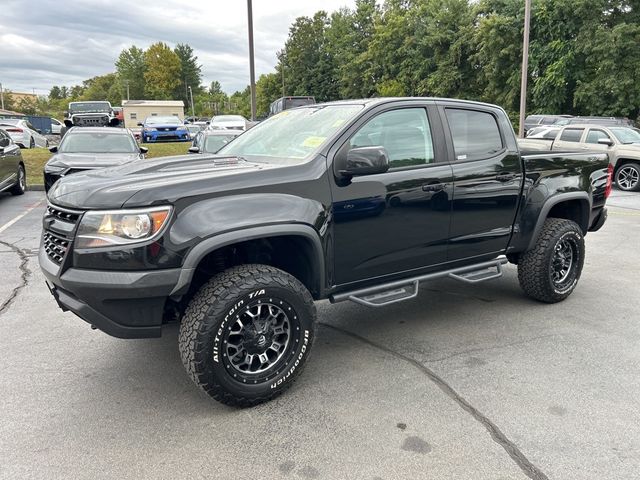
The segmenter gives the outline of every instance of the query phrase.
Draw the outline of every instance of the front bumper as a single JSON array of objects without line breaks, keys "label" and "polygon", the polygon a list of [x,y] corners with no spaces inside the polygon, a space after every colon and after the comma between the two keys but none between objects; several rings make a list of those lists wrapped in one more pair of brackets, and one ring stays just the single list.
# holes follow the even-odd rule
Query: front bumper
[{"label": "front bumper", "polygon": [[155,131],[153,132],[142,132],[142,138],[143,142],[149,142],[172,141],[190,141],[190,136],[188,131]]},{"label": "front bumper", "polygon": [[168,269],[152,271],[123,271],[119,272],[77,269],[71,268],[64,270],[50,259],[41,244],[39,255],[39,262],[52,294],[63,311],[71,311],[85,321],[112,336],[120,338],[144,338],[161,336],[161,328],[163,321],[165,303],[177,282],[182,269]]}]

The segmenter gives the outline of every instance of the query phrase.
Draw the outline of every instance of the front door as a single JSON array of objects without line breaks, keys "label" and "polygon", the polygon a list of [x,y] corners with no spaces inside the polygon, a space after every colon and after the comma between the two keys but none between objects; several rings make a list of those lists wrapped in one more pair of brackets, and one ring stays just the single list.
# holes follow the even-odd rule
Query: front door
[{"label": "front door", "polygon": [[385,173],[354,177],[345,184],[334,177],[332,184],[334,228],[334,283],[339,285],[421,268],[445,262],[450,218],[450,206],[449,197],[453,171],[447,160],[443,144],[432,139],[442,137],[442,128],[434,106],[427,108],[427,103],[408,102],[406,106],[383,107],[361,121],[356,129],[335,152],[334,171],[351,148],[367,146],[381,146],[386,150],[391,168]]},{"label": "front door", "polygon": [[474,107],[470,108],[446,106],[440,110],[448,125],[454,181],[452,216],[448,260],[453,261],[503,252],[507,248],[511,235],[519,200],[522,182],[522,171],[520,159],[513,136],[507,136],[512,127],[505,120],[501,125],[497,119],[504,117],[491,108]]}]

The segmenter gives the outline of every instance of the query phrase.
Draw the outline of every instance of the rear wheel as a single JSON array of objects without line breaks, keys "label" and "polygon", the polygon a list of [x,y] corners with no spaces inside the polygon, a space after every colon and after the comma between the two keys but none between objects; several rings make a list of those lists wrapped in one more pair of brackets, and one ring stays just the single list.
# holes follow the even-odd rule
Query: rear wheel
[{"label": "rear wheel", "polygon": [[14,195],[21,195],[25,193],[26,189],[26,176],[25,169],[23,165],[19,165],[17,173],[18,178],[16,184],[11,188],[10,193]]},{"label": "rear wheel", "polygon": [[288,388],[304,366],[313,343],[316,312],[312,297],[302,283],[287,273],[272,267],[263,265],[245,265],[232,268],[215,276],[203,286],[190,302],[181,323],[179,339],[179,349],[184,366],[194,382],[213,398],[228,405],[244,407],[252,406],[273,399]]},{"label": "rear wheel", "polygon": [[636,163],[628,163],[621,166],[617,171],[615,180],[617,185],[621,190],[628,191],[640,191],[640,165]]},{"label": "rear wheel", "polygon": [[585,251],[583,234],[579,226],[574,221],[556,218],[548,218],[545,222],[535,247],[521,255],[518,262],[518,277],[521,287],[528,296],[546,303],[554,303],[564,300],[572,293],[576,286],[583,268]]}]

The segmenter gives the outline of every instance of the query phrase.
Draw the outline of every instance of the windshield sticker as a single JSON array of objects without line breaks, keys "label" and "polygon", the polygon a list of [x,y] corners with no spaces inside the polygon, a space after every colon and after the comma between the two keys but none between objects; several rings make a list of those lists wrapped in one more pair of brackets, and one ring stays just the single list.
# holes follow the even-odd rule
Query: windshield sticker
[{"label": "windshield sticker", "polygon": [[327,137],[314,136],[310,136],[306,138],[302,144],[302,146],[315,148],[322,144],[326,138]]},{"label": "windshield sticker", "polygon": [[467,159],[467,155],[458,155],[457,158],[457,160],[465,160]]}]

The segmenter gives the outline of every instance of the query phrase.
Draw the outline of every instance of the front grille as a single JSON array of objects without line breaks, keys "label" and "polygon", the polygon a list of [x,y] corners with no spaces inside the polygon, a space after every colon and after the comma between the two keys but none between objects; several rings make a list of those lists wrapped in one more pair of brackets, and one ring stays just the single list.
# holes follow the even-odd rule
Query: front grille
[{"label": "front grille", "polygon": [[43,247],[49,258],[59,265],[61,265],[68,250],[70,243],[70,241],[57,236],[45,231],[43,238]]},{"label": "front grille", "polygon": [[58,265],[62,265],[67,254],[71,247],[77,224],[83,212],[69,210],[50,205],[48,205],[45,215],[45,224],[47,226],[43,233],[43,247],[48,257]]},{"label": "front grille", "polygon": [[81,213],[57,208],[50,205],[47,208],[46,216],[52,216],[61,220],[73,223],[77,223],[77,222],[80,217]]}]

